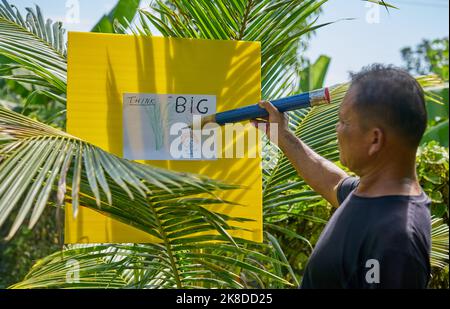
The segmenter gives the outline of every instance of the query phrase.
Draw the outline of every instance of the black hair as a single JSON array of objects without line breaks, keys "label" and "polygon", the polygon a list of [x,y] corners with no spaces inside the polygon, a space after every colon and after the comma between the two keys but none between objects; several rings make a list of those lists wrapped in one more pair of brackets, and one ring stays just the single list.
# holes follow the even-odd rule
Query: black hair
[{"label": "black hair", "polygon": [[379,123],[380,122],[403,137],[408,144],[413,147],[418,147],[427,125],[427,113],[425,105],[424,93],[422,88],[416,80],[406,71],[390,65],[375,64],[363,68],[360,72],[351,75],[351,87],[355,92],[355,107],[357,112],[362,118],[362,124],[366,120],[374,120]]}]

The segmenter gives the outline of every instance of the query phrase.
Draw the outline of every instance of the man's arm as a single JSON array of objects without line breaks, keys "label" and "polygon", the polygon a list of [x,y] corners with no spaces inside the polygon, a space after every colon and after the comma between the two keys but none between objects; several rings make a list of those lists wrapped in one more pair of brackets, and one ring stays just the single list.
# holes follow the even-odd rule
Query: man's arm
[{"label": "man's arm", "polygon": [[269,112],[269,123],[276,123],[278,127],[278,145],[295,168],[299,174],[311,188],[322,196],[335,207],[339,206],[337,198],[337,189],[340,182],[348,176],[344,171],[334,164],[317,154],[298,138],[289,130],[286,117],[281,113],[268,101],[263,101],[259,104]]}]

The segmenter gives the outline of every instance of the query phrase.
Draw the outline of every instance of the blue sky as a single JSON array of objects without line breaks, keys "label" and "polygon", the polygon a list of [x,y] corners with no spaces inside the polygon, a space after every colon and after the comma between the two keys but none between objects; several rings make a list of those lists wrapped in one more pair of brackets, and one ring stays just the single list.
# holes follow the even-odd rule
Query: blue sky
[{"label": "blue sky", "polygon": [[322,23],[337,20],[346,17],[356,18],[349,21],[340,21],[332,25],[319,29],[311,41],[306,55],[312,60],[316,59],[321,54],[326,54],[332,58],[326,83],[330,85],[348,79],[348,71],[357,71],[362,67],[373,62],[390,63],[397,65],[402,65],[400,50],[406,46],[414,46],[421,42],[424,38],[428,39],[441,38],[449,35],[449,25],[448,0],[388,0],[386,1],[397,6],[400,10],[390,9],[388,14],[384,8],[380,10],[379,23],[367,23],[366,16],[370,10],[362,0],[331,0],[323,6],[324,10],[318,22]]},{"label": "blue sky", "polygon": [[[449,35],[449,26],[448,0],[390,0],[386,1],[397,6],[399,10],[391,9],[388,14],[383,8],[378,13],[366,3],[360,0],[329,0],[323,7],[323,11],[317,23],[323,23],[348,18],[355,19],[339,21],[332,25],[319,29],[310,42],[310,46],[305,55],[314,61],[321,54],[329,55],[332,59],[326,84],[330,85],[347,80],[349,71],[357,71],[362,67],[373,62],[390,63],[401,66],[400,48],[407,46],[415,46],[424,38],[430,39],[443,37]],[[116,0],[78,0],[80,11],[80,23],[65,23],[65,27],[70,31],[89,31],[99,18],[114,6]],[[10,0],[10,2],[21,8],[38,4],[42,9],[46,17],[62,21],[66,20],[66,3],[75,0]],[[150,0],[143,0],[142,5],[146,5]]]}]

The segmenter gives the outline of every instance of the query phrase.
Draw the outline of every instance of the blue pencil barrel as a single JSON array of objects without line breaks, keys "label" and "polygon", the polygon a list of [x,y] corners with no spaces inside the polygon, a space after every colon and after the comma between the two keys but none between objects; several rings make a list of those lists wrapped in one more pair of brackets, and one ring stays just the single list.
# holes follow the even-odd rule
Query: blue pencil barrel
[{"label": "blue pencil barrel", "polygon": [[[280,112],[284,112],[318,105],[330,103],[330,98],[328,88],[325,88],[309,92],[270,101]],[[258,118],[266,117],[268,114],[266,110],[262,108],[257,104],[254,104],[240,108],[218,113],[215,116],[215,122],[220,125]]]}]

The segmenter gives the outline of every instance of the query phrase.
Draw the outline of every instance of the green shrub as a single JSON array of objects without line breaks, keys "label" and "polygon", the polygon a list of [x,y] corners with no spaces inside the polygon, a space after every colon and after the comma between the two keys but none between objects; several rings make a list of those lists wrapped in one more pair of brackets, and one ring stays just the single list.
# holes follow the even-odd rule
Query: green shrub
[{"label": "green shrub", "polygon": [[[24,226],[15,236],[10,242],[0,242],[0,289],[6,288],[12,284],[22,280],[29,271],[31,267],[37,260],[50,254],[61,248],[62,236],[62,231],[58,231],[64,227],[58,227],[56,218],[57,212],[55,207],[48,207],[44,212],[41,219],[32,231]],[[4,227],[3,235],[7,232]],[[63,220],[60,217],[60,222]]]},{"label": "green shrub", "polygon": [[427,144],[419,148],[417,159],[417,170],[420,183],[425,192],[432,200],[431,212],[434,216],[443,218],[445,223],[448,224],[448,201],[449,179],[449,156],[448,149],[441,146],[435,141],[432,141]]}]

